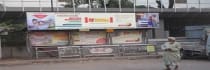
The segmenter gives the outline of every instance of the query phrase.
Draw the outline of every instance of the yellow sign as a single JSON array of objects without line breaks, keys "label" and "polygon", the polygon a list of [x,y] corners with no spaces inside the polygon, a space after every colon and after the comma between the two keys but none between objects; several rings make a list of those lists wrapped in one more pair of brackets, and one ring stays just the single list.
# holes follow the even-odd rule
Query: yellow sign
[{"label": "yellow sign", "polygon": [[114,32],[114,29],[107,29],[106,32],[110,33]]},{"label": "yellow sign", "polygon": [[147,52],[155,52],[155,46],[151,45],[148,45],[147,48]]}]

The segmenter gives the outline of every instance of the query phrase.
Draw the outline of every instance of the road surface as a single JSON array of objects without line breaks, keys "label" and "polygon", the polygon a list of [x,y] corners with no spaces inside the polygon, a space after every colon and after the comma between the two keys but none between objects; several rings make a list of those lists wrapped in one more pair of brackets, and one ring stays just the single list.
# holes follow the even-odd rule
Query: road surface
[{"label": "road surface", "polygon": [[[70,62],[58,63],[54,63],[36,64],[26,65],[12,66],[8,66],[0,67],[0,70],[163,70],[164,68],[162,64],[163,64],[160,59],[140,59],[136,60],[104,60],[90,61],[86,61]],[[183,60],[181,63],[180,69],[178,70],[210,70],[210,61],[204,60]]]}]

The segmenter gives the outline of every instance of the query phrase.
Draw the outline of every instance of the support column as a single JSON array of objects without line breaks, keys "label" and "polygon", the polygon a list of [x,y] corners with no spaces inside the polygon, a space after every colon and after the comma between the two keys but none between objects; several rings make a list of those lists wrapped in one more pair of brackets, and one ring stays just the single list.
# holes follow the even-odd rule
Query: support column
[{"label": "support column", "polygon": [[0,59],[2,59],[2,52],[1,41],[1,35],[0,37]]}]

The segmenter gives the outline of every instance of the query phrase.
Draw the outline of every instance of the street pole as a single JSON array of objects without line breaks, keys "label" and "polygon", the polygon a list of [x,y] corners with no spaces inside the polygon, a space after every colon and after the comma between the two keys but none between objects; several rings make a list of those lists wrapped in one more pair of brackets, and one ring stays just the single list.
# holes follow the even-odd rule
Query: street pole
[{"label": "street pole", "polygon": [[51,11],[54,11],[53,2],[53,0],[51,0]]},{"label": "street pole", "polygon": [[2,59],[2,53],[1,42],[1,35],[0,37],[0,59]]}]

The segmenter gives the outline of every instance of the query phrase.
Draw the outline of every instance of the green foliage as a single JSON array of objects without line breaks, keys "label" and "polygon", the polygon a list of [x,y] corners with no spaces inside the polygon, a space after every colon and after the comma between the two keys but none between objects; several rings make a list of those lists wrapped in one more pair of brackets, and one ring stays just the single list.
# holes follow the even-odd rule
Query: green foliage
[{"label": "green foliage", "polygon": [[108,5],[107,3],[107,8],[119,8],[119,1],[117,0],[109,0]]},{"label": "green foliage", "polygon": [[131,2],[127,0],[121,0],[121,4],[122,8],[133,8],[134,6],[135,5]]},{"label": "green foliage", "polygon": [[27,27],[26,26],[26,25],[24,20],[7,19],[5,21],[4,19],[1,23],[0,21],[0,28],[3,28],[5,32],[6,31],[10,32],[7,34],[9,35],[5,35],[1,36],[2,40],[2,43],[3,47],[7,47],[11,46],[16,47],[25,46],[26,44],[26,33],[22,30]]},{"label": "green foliage", "polygon": [[20,31],[24,29],[25,27],[26,29],[26,23],[25,25],[24,21],[20,20],[21,21],[8,20],[0,22],[0,28],[2,28],[9,31]]}]

